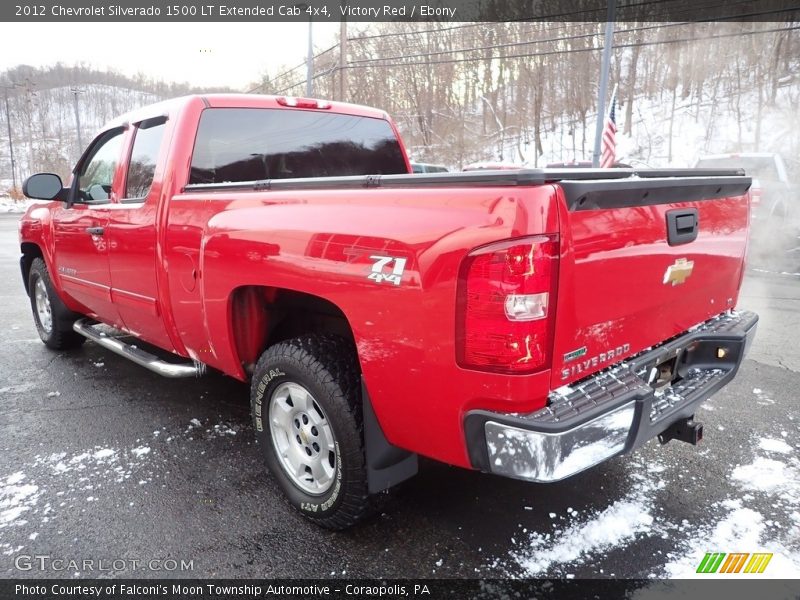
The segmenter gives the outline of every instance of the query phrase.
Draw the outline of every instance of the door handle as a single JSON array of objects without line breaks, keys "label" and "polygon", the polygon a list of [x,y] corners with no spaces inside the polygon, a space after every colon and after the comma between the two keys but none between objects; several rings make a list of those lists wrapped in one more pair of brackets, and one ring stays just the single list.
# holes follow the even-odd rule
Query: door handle
[{"label": "door handle", "polygon": [[104,227],[89,227],[85,230],[87,234],[94,235],[100,236],[104,235]]}]

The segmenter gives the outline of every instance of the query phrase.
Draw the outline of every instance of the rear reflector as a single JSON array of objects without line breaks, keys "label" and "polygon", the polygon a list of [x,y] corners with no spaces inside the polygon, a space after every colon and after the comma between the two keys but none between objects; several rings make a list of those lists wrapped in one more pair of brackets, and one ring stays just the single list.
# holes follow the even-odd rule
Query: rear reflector
[{"label": "rear reflector", "polygon": [[548,368],[551,361],[554,298],[558,268],[558,236],[538,236],[485,246],[470,253],[463,262],[459,278],[457,328],[457,359],[460,367],[504,373],[525,374]]}]

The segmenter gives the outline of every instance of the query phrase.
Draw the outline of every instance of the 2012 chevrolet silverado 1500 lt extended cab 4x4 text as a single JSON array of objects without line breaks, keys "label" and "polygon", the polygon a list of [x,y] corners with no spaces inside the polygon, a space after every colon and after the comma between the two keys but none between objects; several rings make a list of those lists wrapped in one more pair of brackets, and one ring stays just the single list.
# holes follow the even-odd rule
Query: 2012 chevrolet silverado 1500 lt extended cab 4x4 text
[{"label": "2012 chevrolet silverado 1500 lt extended cab 4x4 text", "polygon": [[81,157],[67,188],[55,174],[37,174],[26,180],[26,195],[52,201],[31,207],[20,223],[22,275],[41,340],[53,350],[79,346],[86,338],[167,377],[197,376],[210,367],[251,384],[252,415],[257,439],[270,470],[292,504],[311,520],[331,528],[345,528],[368,514],[375,494],[415,474],[419,454],[458,466],[536,482],[555,482],[657,438],[698,442],[703,428],[692,420],[698,405],[732,379],[755,333],[757,315],[735,310],[747,245],[750,179],[738,170],[533,169],[413,175],[398,131],[385,112],[365,107],[301,98],[233,95],[189,96],[141,109],[106,126]]}]

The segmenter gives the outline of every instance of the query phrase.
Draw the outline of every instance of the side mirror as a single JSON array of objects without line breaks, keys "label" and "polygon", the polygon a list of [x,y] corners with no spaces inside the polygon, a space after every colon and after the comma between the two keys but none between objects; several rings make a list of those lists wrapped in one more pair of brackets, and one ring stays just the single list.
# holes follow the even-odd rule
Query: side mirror
[{"label": "side mirror", "polygon": [[51,173],[39,173],[28,177],[23,184],[22,190],[24,195],[32,199],[51,200],[66,200],[66,191],[59,176]]}]

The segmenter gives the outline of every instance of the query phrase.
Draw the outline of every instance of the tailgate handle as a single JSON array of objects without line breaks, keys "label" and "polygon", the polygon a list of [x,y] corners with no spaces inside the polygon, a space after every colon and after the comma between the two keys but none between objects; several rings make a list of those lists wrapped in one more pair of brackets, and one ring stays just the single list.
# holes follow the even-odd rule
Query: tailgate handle
[{"label": "tailgate handle", "polygon": [[690,209],[679,209],[667,211],[666,215],[667,227],[667,239],[670,246],[680,245],[694,241],[697,237],[699,229],[699,216],[696,208]]}]

